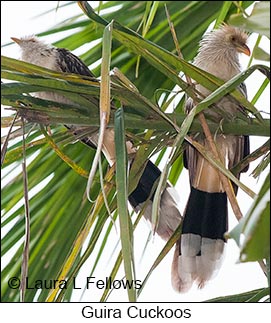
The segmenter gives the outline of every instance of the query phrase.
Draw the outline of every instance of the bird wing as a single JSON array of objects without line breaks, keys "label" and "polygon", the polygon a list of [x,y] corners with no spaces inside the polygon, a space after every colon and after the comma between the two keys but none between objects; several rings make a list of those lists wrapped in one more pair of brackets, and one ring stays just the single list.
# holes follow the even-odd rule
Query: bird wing
[{"label": "bird wing", "polygon": [[[238,163],[250,153],[250,147],[249,136],[242,135],[240,136],[226,136],[228,141],[231,142],[231,149],[227,152],[228,164],[228,168],[230,169]],[[183,155],[184,161],[184,165],[189,171],[190,185],[196,181],[195,177],[197,173],[198,161],[199,158],[203,159],[202,158],[198,151],[193,147],[188,143]],[[228,96],[225,96],[216,104],[222,106],[226,104],[230,104],[233,109],[244,112],[245,110],[236,100]],[[205,146],[207,144],[202,135],[199,134],[195,134],[193,139]],[[193,108],[193,100],[190,98],[188,98],[185,105],[185,111],[188,112]],[[238,89],[247,99],[247,92],[245,83],[241,83]],[[245,172],[249,169],[247,165],[241,172]],[[238,179],[241,174],[237,174]],[[209,110],[207,110],[206,113],[208,115]]]},{"label": "bird wing", "polygon": [[66,49],[62,48],[58,48],[57,51],[58,51],[57,66],[59,66],[62,72],[72,73],[82,75],[93,77],[95,78],[95,76],[89,69],[82,60]]}]

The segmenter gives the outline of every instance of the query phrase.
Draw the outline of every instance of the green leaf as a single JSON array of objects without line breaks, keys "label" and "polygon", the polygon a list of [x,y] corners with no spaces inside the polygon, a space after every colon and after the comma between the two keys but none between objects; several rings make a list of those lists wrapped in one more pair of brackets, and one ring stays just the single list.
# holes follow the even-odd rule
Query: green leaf
[{"label": "green leaf", "polygon": [[233,1],[223,1],[223,5],[220,11],[218,18],[217,17],[216,22],[214,28],[218,28],[221,24],[221,23],[225,21],[225,19],[227,16],[232,5]]},{"label": "green leaf", "polygon": [[120,224],[120,231],[122,250],[126,280],[128,282],[132,283],[132,287],[127,289],[129,301],[136,301],[136,294],[133,283],[135,280],[134,261],[133,250],[133,232],[131,219],[128,212],[128,197],[127,174],[126,146],[126,142],[124,128],[124,120],[123,111],[120,107],[117,111],[115,115],[115,137],[116,159],[116,181],[117,195],[118,209]]},{"label": "green leaf", "polygon": [[264,35],[270,38],[270,2],[268,1],[260,1],[256,3],[255,4],[253,10],[251,14],[248,18],[244,17],[243,14],[235,14],[231,16],[229,20],[229,24],[239,27],[251,32],[256,32],[262,35]]},{"label": "green leaf", "polygon": [[239,259],[241,262],[252,261],[256,261],[264,259],[269,257],[270,253],[270,184],[270,175],[268,175],[258,195],[255,199],[250,209],[245,216],[240,222],[228,235],[230,238],[234,238],[240,248],[240,254]]},{"label": "green leaf", "polygon": [[260,47],[256,47],[253,52],[253,56],[255,59],[269,62],[270,60],[270,54],[265,51],[261,48]]},{"label": "green leaf", "polygon": [[262,289],[258,289],[250,291],[243,293],[232,295],[215,298],[208,300],[204,301],[206,302],[210,302],[212,303],[217,302],[230,303],[235,302],[233,303],[242,302],[256,302],[260,301],[263,297],[269,295],[269,289],[267,288],[260,288]]}]

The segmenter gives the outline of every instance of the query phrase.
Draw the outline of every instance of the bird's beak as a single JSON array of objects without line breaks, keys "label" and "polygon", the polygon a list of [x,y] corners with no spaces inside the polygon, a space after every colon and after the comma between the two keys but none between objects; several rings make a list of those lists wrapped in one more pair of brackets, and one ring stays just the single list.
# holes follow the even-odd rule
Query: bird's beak
[{"label": "bird's beak", "polygon": [[21,41],[21,39],[15,37],[11,37],[11,39],[15,42],[20,45]]},{"label": "bird's beak", "polygon": [[251,54],[251,52],[249,48],[246,44],[241,44],[243,45],[238,46],[238,51],[245,54],[245,55],[250,56]]}]

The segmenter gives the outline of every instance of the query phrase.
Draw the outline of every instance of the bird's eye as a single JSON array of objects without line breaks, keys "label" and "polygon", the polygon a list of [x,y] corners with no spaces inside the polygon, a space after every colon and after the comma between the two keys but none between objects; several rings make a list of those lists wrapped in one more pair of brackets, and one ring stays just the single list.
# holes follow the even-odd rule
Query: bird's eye
[{"label": "bird's eye", "polygon": [[235,42],[234,41],[237,39],[233,36],[231,36],[231,41]]}]

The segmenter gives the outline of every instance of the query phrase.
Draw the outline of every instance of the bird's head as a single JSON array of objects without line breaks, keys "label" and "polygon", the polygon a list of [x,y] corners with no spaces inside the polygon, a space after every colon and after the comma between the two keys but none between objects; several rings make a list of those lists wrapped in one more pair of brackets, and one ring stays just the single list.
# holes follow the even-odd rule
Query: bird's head
[{"label": "bird's head", "polygon": [[35,36],[31,35],[31,36],[22,37],[22,38],[11,37],[12,40],[20,46],[22,53],[22,59],[25,61],[30,62],[34,64],[36,63],[37,65],[37,58],[43,56],[47,56],[52,46],[48,45],[44,43]]},{"label": "bird's head", "polygon": [[238,62],[238,54],[243,53],[250,56],[250,50],[247,44],[248,35],[244,32],[237,28],[224,24],[219,28],[212,31],[206,34],[203,38],[200,43],[200,48],[199,52],[200,54],[201,60],[216,60],[220,61],[224,58],[228,60]]},{"label": "bird's head", "polygon": [[22,50],[25,50],[30,48],[32,50],[36,48],[39,48],[41,45],[42,44],[40,40],[38,40],[38,38],[32,35],[33,36],[28,36],[20,38],[12,37],[11,38],[14,42],[18,44]]},{"label": "bird's head", "polygon": [[221,35],[222,38],[224,35],[226,45],[235,50],[239,53],[243,53],[249,57],[251,53],[249,48],[246,43],[247,43],[248,35],[239,29],[233,27],[231,26],[225,25],[220,29]]}]

